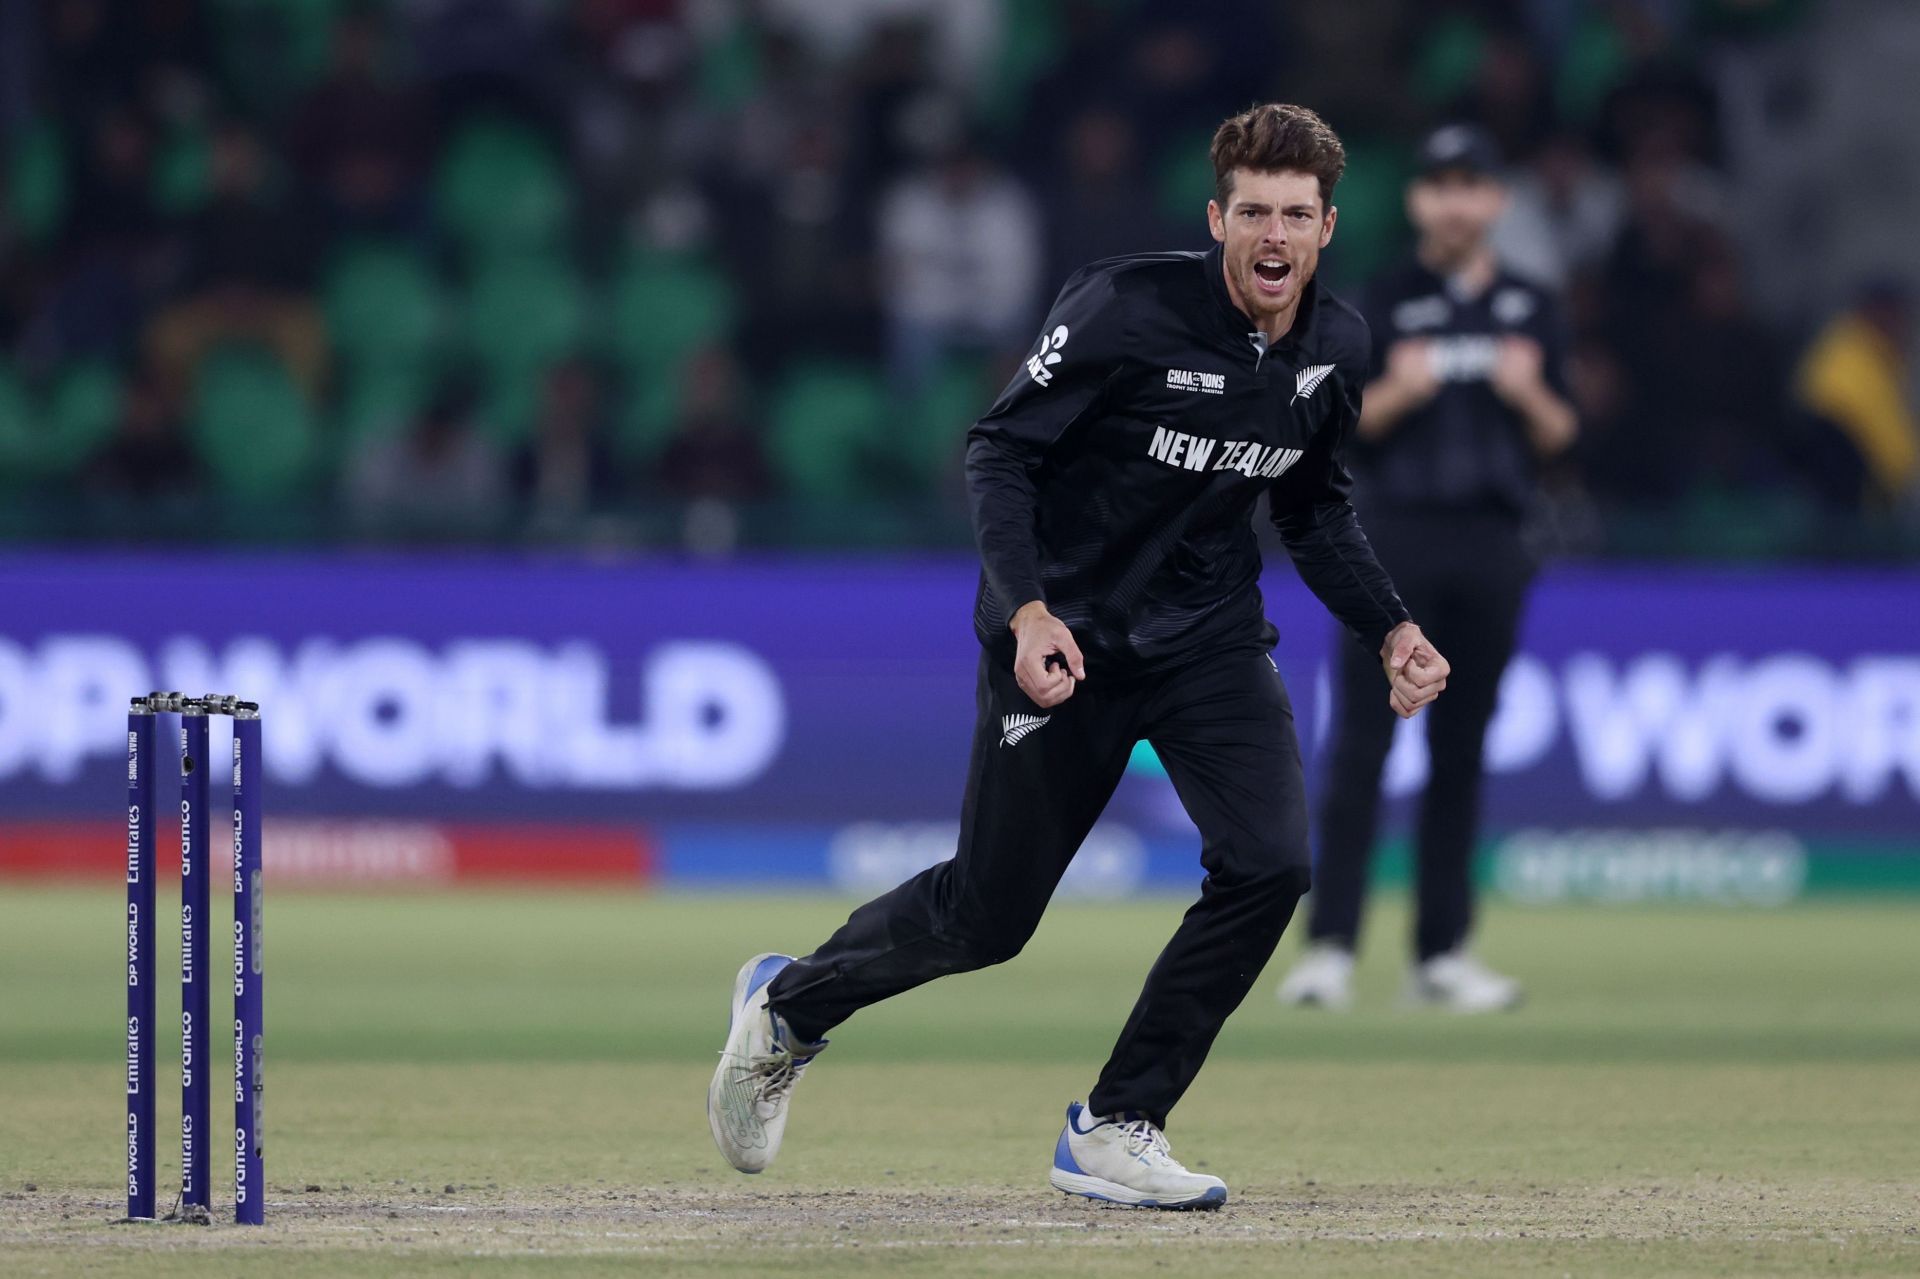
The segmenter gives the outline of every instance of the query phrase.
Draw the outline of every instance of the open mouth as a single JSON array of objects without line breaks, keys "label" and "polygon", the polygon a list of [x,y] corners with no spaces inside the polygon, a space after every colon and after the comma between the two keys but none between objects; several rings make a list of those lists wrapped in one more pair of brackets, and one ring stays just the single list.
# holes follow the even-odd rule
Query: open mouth
[{"label": "open mouth", "polygon": [[1291,264],[1281,259],[1269,258],[1257,261],[1254,266],[1254,273],[1257,281],[1264,291],[1277,292],[1282,290],[1291,272]]}]

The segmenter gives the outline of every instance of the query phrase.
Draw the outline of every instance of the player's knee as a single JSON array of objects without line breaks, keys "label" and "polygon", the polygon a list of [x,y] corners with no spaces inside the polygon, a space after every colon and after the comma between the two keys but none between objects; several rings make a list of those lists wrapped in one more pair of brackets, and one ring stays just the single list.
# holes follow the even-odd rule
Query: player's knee
[{"label": "player's knee", "polygon": [[981,940],[973,950],[980,967],[991,966],[1010,961],[1021,953],[1031,934],[1025,932],[1014,934],[996,934]]},{"label": "player's knee", "polygon": [[1310,885],[1310,873],[1307,867],[1292,861],[1276,857],[1242,878],[1239,886],[1245,892],[1290,904],[1306,893]]},{"label": "player's knee", "polygon": [[995,930],[948,934],[943,971],[950,973],[971,971],[1004,963],[1019,955],[1030,934],[1022,933],[1010,934]]},{"label": "player's knee", "polygon": [[1282,896],[1295,900],[1306,895],[1311,886],[1311,876],[1309,868],[1303,865],[1291,865],[1281,868],[1275,877],[1275,889]]},{"label": "player's knee", "polygon": [[998,917],[982,916],[950,930],[950,935],[964,956],[965,967],[982,968],[1006,962],[1019,955],[1037,927],[1038,920],[1010,919],[1003,915]]},{"label": "player's knee", "polygon": [[1309,889],[1311,877],[1308,869],[1305,865],[1291,864],[1282,867],[1272,876],[1270,894],[1265,900],[1264,916],[1275,935],[1283,933],[1303,897]]}]

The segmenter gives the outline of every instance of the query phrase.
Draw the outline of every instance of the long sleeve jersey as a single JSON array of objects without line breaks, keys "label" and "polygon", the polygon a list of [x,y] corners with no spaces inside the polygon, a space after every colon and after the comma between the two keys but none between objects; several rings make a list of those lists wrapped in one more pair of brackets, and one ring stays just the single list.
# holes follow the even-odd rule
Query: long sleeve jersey
[{"label": "long sleeve jersey", "polygon": [[1057,298],[1032,355],[969,435],[966,466],[974,528],[983,563],[974,621],[983,645],[1011,649],[1010,617],[1037,599],[1072,630],[1092,673],[1143,674],[1229,649],[1271,648],[1277,638],[1257,588],[1261,559],[1250,519],[1260,494],[1303,580],[1359,641],[1375,649],[1408,613],[1357,523],[1342,453],[1356,426],[1369,357],[1368,328],[1355,311],[1310,280],[1291,330],[1271,348],[1230,298],[1218,248],[1205,253],[1174,252],[1107,259],[1077,271]]}]

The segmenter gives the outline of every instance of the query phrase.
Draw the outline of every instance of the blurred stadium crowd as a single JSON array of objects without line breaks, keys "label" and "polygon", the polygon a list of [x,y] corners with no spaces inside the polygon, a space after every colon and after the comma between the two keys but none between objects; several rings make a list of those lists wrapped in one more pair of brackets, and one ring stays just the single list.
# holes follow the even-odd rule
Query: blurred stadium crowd
[{"label": "blurred stadium crowd", "polygon": [[1911,35],[1920,7],[1869,0],[1349,0],[1291,4],[1215,0],[0,0],[0,533],[17,537],[596,538],[612,543],[947,543],[966,537],[957,466],[964,430],[1024,353],[1053,289],[1079,262],[1118,252],[1205,245],[1206,139],[1222,114],[1263,97],[1312,103],[1345,135],[1352,155],[1327,276],[1349,290],[1408,249],[1401,200],[1412,138],[1440,119],[1472,118],[1494,130],[1513,164],[1513,205],[1498,237],[1512,263],[1567,290],[1583,442],[1552,479],[1541,525],[1566,550],[1735,554],[1911,550],[1920,470],[1912,369],[1916,144],[1910,83],[1874,75],[1874,33],[1888,23]]}]

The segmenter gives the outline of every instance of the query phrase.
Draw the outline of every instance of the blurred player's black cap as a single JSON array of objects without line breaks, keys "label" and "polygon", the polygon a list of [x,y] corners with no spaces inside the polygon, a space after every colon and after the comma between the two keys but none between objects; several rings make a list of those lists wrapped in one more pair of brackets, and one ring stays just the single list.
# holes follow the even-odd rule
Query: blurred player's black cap
[{"label": "blurred player's black cap", "polygon": [[1417,169],[1421,178],[1430,178],[1444,172],[1464,172],[1475,176],[1500,177],[1503,162],[1498,144],[1488,131],[1478,125],[1457,123],[1436,128],[1424,139],[1418,150]]}]

